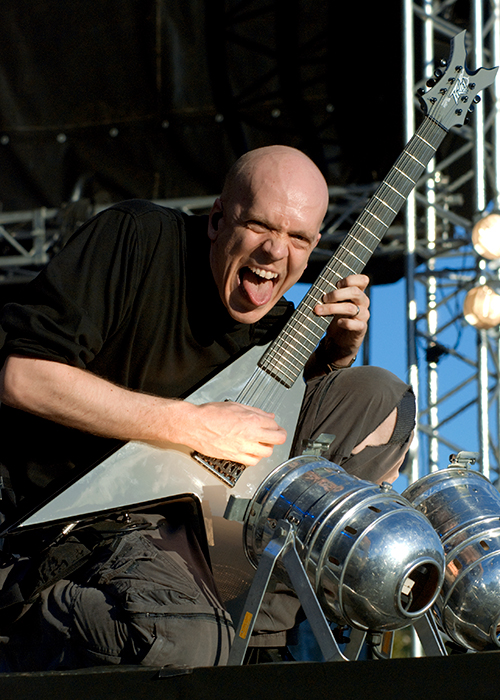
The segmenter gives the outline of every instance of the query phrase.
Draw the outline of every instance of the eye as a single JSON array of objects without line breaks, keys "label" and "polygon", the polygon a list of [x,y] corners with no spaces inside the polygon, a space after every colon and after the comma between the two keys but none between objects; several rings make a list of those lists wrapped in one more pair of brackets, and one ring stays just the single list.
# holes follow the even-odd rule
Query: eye
[{"label": "eye", "polygon": [[311,242],[310,241],[306,236],[296,233],[298,234],[290,234],[290,238],[292,239],[294,245],[298,247],[309,247]]},{"label": "eye", "polygon": [[259,233],[263,232],[267,232],[271,230],[271,229],[268,225],[263,222],[256,220],[251,220],[247,222],[246,221],[246,226],[252,230]]}]

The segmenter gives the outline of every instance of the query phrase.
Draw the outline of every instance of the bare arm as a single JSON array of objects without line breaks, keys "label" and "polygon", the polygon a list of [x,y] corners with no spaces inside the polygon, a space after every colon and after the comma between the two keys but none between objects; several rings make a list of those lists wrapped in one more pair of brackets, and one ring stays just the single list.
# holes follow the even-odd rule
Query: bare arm
[{"label": "bare arm", "polygon": [[270,454],[274,445],[284,443],[287,433],[276,424],[273,415],[256,408],[248,407],[230,402],[205,404],[196,406],[186,401],[158,397],[129,390],[111,383],[89,372],[60,363],[15,355],[10,355],[0,375],[0,395],[3,403],[70,427],[101,436],[123,440],[135,440],[184,444],[205,454],[235,460],[251,466]]}]

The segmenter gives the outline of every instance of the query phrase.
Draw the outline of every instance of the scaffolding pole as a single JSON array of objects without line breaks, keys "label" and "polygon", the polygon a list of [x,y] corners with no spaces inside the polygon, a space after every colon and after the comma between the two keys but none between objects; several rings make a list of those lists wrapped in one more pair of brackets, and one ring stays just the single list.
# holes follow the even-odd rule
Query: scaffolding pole
[{"label": "scaffolding pole", "polygon": [[[499,180],[500,86],[498,77],[476,106],[469,125],[453,130],[417,187],[406,208],[407,247],[408,353],[408,370],[418,398],[417,447],[413,449],[408,470],[409,481],[447,465],[450,452],[463,450],[480,452],[480,470],[496,483],[499,475],[499,429],[498,370],[500,360],[498,328],[478,332],[464,321],[462,308],[466,292],[482,280],[498,277],[498,265],[480,259],[471,246],[471,231],[476,218],[487,209],[499,209]],[[451,39],[463,29],[467,29],[469,70],[500,65],[500,0],[474,0],[470,4],[470,16],[463,17],[464,3],[403,0],[403,10],[405,22],[404,59],[405,131],[409,138],[420,118],[415,94],[432,75]]]}]

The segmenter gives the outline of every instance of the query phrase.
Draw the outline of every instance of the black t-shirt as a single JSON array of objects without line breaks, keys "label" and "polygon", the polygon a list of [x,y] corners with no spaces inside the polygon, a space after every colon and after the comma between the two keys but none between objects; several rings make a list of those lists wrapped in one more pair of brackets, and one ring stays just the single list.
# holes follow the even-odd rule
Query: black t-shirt
[{"label": "black t-shirt", "polygon": [[[2,353],[2,363],[7,355],[13,353],[61,362],[84,369],[129,388],[168,397],[184,397],[211,374],[242,351],[259,342],[266,342],[278,333],[291,309],[287,302],[280,303],[257,325],[244,325],[233,320],[221,301],[210,269],[207,218],[189,215],[140,200],[134,200],[116,205],[96,216],[80,228],[63,249],[25,290],[21,302],[5,305],[1,319],[7,337]],[[9,469],[16,496],[40,499],[45,488],[68,478],[101,459],[117,446],[116,442],[76,431],[5,406],[1,410],[2,443],[1,460]]]}]

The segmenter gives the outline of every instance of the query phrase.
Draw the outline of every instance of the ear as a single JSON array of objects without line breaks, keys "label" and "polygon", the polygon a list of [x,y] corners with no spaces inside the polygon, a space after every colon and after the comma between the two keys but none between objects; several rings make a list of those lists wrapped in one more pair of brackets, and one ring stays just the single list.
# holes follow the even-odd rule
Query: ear
[{"label": "ear", "polygon": [[208,235],[211,241],[216,241],[218,234],[219,223],[223,215],[223,211],[221,199],[217,198],[214,203],[211,211],[209,216]]}]

